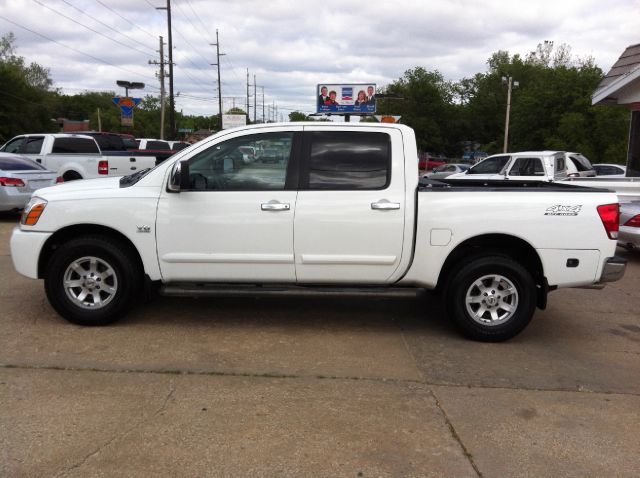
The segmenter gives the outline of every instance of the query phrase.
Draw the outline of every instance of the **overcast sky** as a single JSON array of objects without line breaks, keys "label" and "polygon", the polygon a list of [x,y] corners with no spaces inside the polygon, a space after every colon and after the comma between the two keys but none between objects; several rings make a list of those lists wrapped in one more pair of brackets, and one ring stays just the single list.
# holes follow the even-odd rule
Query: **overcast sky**
[{"label": "overcast sky", "polygon": [[[498,49],[525,55],[545,40],[568,44],[575,57],[592,57],[606,73],[628,45],[640,43],[640,0],[513,0],[509,2],[502,0],[326,0],[321,2],[297,0],[172,0],[174,81],[176,108],[184,113],[210,115],[218,112],[215,60],[215,32],[219,30],[221,51],[227,55],[221,58],[223,110],[235,105],[245,108],[247,67],[253,85],[253,74],[264,91],[266,104],[276,103],[284,119],[291,110],[314,112],[316,83],[375,83],[382,86],[402,76],[405,70],[418,66],[439,71],[449,80],[458,80],[486,70],[486,60]],[[0,34],[15,33],[17,54],[49,68],[55,86],[70,95],[84,91],[112,91],[124,95],[115,80],[146,82],[146,89],[135,96],[159,95],[158,68],[147,61],[158,60],[159,36],[167,37],[166,11],[154,8],[166,5],[166,0],[0,0]],[[258,88],[258,120],[262,113],[262,88]]]}]

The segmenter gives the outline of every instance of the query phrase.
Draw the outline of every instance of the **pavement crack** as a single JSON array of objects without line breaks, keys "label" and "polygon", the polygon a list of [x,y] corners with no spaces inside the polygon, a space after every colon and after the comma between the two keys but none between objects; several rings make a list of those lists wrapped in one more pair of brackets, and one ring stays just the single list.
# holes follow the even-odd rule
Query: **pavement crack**
[{"label": "pavement crack", "polygon": [[58,473],[54,478],[62,478],[66,476],[71,472],[83,466],[88,460],[97,455],[103,450],[108,447],[117,440],[126,436],[152,418],[154,418],[166,410],[169,403],[173,399],[176,389],[175,382],[171,378],[169,386],[169,391],[162,401],[162,403],[158,409],[150,415],[150,418],[141,417],[138,421],[120,433],[115,434],[112,438],[107,441],[94,450],[87,454],[75,464],[68,468]]},{"label": "pavement crack", "polygon": [[418,363],[413,353],[410,348],[405,336],[404,330],[400,325],[398,321],[393,317],[393,321],[399,329],[403,344],[406,351],[408,355],[412,361],[417,372],[419,377],[421,377],[422,382],[426,383],[426,378],[424,374],[418,365]]},{"label": "pavement crack", "polygon": [[427,379],[417,379],[382,377],[378,377],[314,374],[291,374],[271,372],[238,372],[211,370],[148,369],[141,369],[85,367],[46,365],[0,364],[0,369],[39,370],[50,370],[72,372],[86,372],[109,373],[170,375],[224,377],[263,378],[290,379],[346,380],[351,381],[364,381],[397,384],[415,384],[446,388],[485,389],[490,390],[510,390],[534,392],[580,393],[639,397],[640,393],[636,392],[593,390],[582,385],[576,388],[548,388],[483,384],[456,383],[431,381]]},{"label": "pavement crack", "polygon": [[449,429],[452,436],[462,449],[463,453],[476,473],[479,478],[484,477],[474,461],[473,456],[464,444],[460,436],[457,432],[451,420],[448,416],[446,412],[441,404],[439,399],[433,390],[430,390],[430,394],[431,394],[435,402],[436,406],[441,413]]}]

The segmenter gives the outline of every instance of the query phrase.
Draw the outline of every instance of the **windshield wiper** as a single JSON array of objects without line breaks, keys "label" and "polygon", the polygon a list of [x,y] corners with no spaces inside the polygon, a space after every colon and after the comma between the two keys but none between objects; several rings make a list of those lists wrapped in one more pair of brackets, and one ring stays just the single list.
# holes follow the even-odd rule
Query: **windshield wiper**
[{"label": "windshield wiper", "polygon": [[120,186],[123,187],[129,186],[136,183],[138,181],[152,169],[150,168],[145,168],[129,175],[123,176],[120,180]]}]

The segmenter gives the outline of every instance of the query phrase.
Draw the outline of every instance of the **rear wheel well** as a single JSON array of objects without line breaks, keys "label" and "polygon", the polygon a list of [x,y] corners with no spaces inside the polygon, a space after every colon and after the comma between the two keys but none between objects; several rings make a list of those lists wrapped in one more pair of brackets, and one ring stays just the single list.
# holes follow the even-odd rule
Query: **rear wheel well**
[{"label": "rear wheel well", "polygon": [[445,288],[452,274],[473,257],[492,255],[501,255],[509,257],[522,265],[530,272],[537,287],[538,293],[537,304],[542,309],[546,304],[546,293],[548,288],[541,260],[535,249],[527,242],[517,237],[504,234],[488,234],[469,239],[458,245],[448,256],[443,266],[438,280],[437,289],[441,290]]},{"label": "rear wheel well", "polygon": [[131,241],[123,234],[115,230],[105,226],[86,224],[80,224],[66,227],[55,232],[45,243],[39,258],[38,265],[38,277],[43,279],[49,262],[55,250],[62,244],[76,238],[84,236],[101,236],[109,238],[131,251],[131,257],[135,257],[137,270],[144,271],[144,269],[141,257],[137,249]]}]

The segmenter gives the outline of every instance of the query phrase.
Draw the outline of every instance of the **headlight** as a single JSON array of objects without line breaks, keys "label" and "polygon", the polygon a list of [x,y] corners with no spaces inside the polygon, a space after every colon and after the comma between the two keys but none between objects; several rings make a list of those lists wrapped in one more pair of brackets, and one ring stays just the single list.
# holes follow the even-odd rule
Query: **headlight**
[{"label": "headlight", "polygon": [[21,219],[21,224],[31,226],[35,225],[38,221],[44,210],[47,204],[47,201],[41,198],[37,197],[32,197],[25,207],[22,214]]}]

